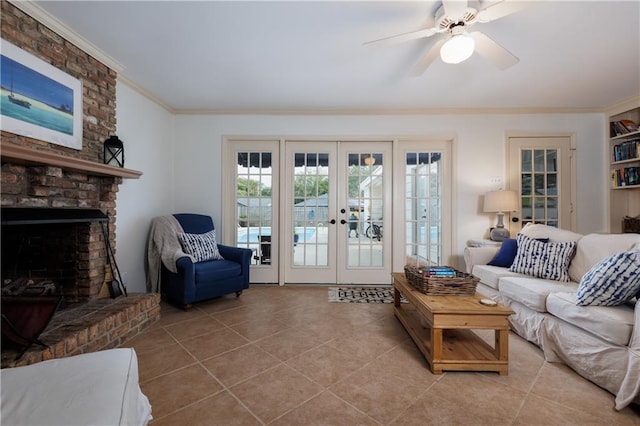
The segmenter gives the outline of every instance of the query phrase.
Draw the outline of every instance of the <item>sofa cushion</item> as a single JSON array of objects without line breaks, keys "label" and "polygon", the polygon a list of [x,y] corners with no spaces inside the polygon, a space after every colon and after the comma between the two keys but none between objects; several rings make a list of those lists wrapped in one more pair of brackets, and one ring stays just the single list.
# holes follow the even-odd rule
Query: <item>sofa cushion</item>
[{"label": "sofa cushion", "polygon": [[523,227],[519,233],[534,239],[548,238],[550,242],[556,242],[577,241],[581,239],[584,235],[573,232],[546,225],[529,223]]},{"label": "sofa cushion", "polygon": [[576,294],[569,292],[561,292],[559,293],[551,293],[547,298],[547,308],[548,312],[561,319],[591,333],[605,340],[614,344],[623,346],[628,345],[633,330],[634,322],[634,310],[632,306],[626,305],[612,307],[594,306],[576,306]]},{"label": "sofa cushion", "polygon": [[212,260],[223,260],[223,257],[220,255],[216,241],[215,229],[203,234],[195,234],[183,233],[177,234],[182,245],[184,252],[194,257],[194,262],[200,262]]},{"label": "sofa cushion", "polygon": [[530,238],[520,233],[517,237],[518,247],[516,257],[510,268],[511,271],[546,279],[551,279],[564,282],[569,281],[569,276],[568,272],[569,264],[575,252],[576,242],[572,241],[553,243],[552,242],[546,243]]},{"label": "sofa cushion", "polygon": [[219,260],[221,261],[209,262],[203,262],[194,264],[195,270],[195,282],[197,286],[203,283],[216,282],[229,278],[240,276],[242,273],[242,264],[227,260]]},{"label": "sofa cushion", "polygon": [[570,264],[569,273],[571,280],[576,282],[580,282],[582,278],[594,265],[607,257],[620,252],[632,250],[635,244],[640,247],[640,234],[626,233],[628,234],[589,234],[580,239],[577,245],[576,253]]},{"label": "sofa cushion", "polygon": [[577,293],[576,304],[583,306],[591,305],[598,306],[614,306],[623,304],[632,300],[640,291],[640,251],[620,252],[604,259],[595,265],[585,274],[580,283]]},{"label": "sofa cushion", "polygon": [[475,265],[472,270],[472,274],[478,278],[479,278],[482,283],[488,286],[497,290],[500,278],[505,277],[525,277],[525,275],[509,271],[508,268],[494,266],[488,265]]},{"label": "sofa cushion", "polygon": [[575,292],[577,289],[577,283],[569,282],[568,283],[529,277],[502,277],[499,282],[499,290],[503,296],[520,303],[538,312],[546,312],[546,299],[549,294],[555,292]]}]

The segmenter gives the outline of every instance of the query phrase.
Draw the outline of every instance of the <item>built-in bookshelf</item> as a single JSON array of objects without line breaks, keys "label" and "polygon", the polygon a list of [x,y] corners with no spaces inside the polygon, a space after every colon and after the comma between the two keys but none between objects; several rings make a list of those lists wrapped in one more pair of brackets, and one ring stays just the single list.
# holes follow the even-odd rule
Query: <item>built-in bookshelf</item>
[{"label": "built-in bookshelf", "polygon": [[610,232],[618,233],[623,231],[622,221],[626,217],[635,217],[640,216],[640,99],[636,99],[632,104],[621,110],[613,111],[609,115],[609,141],[608,145],[609,157],[609,220]]},{"label": "built-in bookshelf", "polygon": [[617,135],[611,138],[611,147],[612,185],[614,189],[626,189],[640,185],[640,131],[631,127],[632,130],[626,133]]}]

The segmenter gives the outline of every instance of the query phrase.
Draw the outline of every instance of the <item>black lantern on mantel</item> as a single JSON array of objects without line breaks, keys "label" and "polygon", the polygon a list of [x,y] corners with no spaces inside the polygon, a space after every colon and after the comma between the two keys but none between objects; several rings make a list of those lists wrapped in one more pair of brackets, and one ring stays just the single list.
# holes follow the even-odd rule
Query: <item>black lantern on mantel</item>
[{"label": "black lantern on mantel", "polygon": [[103,159],[105,164],[120,167],[124,167],[124,151],[123,142],[115,135],[113,135],[104,141],[104,155]]}]

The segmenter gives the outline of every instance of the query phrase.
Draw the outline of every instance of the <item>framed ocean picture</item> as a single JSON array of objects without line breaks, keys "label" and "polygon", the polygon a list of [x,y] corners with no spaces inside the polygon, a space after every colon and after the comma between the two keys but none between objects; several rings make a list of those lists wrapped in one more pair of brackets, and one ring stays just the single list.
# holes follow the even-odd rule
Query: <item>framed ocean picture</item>
[{"label": "framed ocean picture", "polygon": [[0,38],[0,128],[6,131],[78,150],[82,149],[83,108],[82,103],[82,82],[59,69],[6,41]]}]

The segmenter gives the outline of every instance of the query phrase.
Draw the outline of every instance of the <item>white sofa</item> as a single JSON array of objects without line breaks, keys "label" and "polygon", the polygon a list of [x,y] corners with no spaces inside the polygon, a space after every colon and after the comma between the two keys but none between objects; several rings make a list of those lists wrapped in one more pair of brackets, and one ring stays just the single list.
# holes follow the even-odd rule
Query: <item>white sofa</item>
[{"label": "white sofa", "polygon": [[619,306],[577,306],[576,295],[581,278],[597,263],[613,254],[640,248],[640,234],[593,234],[583,235],[543,225],[530,224],[524,227],[521,233],[531,238],[548,238],[550,242],[578,241],[569,268],[569,283],[538,278],[509,271],[508,267],[491,266],[487,265],[500,249],[495,247],[467,247],[464,254],[467,271],[480,279],[477,291],[509,307],[515,312],[510,318],[512,331],[541,347],[547,361],[565,363],[581,375],[615,395],[615,407],[619,411],[631,403],[640,404],[640,302],[633,301]]},{"label": "white sofa", "polygon": [[101,425],[146,426],[152,418],[150,403],[139,387],[138,380],[138,366],[136,352],[130,348],[118,348],[45,361],[30,365],[0,370],[1,392],[0,404],[1,420],[2,425],[21,426],[52,426],[57,425],[96,426]]}]

